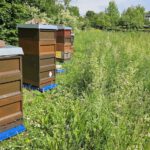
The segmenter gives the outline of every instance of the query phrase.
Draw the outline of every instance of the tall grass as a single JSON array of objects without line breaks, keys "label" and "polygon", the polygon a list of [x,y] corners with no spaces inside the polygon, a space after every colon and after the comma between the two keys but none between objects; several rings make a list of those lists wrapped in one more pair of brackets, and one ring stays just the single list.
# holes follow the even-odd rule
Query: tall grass
[{"label": "tall grass", "polygon": [[75,53],[73,58],[70,62],[63,64],[67,72],[63,75],[59,75],[57,78],[59,85],[58,89],[42,94],[35,91],[29,92],[31,91],[24,90],[24,108],[25,124],[27,128],[27,132],[4,142],[0,143],[0,149],[35,149],[68,150],[146,150],[150,149],[150,67],[150,45],[149,41],[150,37],[149,33],[126,33],[104,32],[94,30],[82,32],[76,34],[75,47]]}]

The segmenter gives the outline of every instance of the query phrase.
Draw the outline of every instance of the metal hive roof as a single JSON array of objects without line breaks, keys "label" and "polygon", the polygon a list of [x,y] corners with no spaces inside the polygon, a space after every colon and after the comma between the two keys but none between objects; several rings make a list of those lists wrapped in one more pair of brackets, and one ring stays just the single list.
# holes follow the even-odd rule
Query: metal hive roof
[{"label": "metal hive roof", "polygon": [[0,48],[0,57],[5,56],[11,56],[14,55],[12,56],[17,55],[23,55],[24,54],[22,48],[21,47],[17,47],[9,45],[6,46],[2,48]]}]

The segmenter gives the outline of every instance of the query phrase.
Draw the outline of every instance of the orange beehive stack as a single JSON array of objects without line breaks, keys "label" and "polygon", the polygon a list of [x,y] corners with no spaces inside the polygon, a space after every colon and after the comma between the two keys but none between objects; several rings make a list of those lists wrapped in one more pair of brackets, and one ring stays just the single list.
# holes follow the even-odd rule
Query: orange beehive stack
[{"label": "orange beehive stack", "polygon": [[58,25],[57,36],[57,44],[56,53],[56,57],[58,60],[62,60],[62,61],[71,59],[71,56],[73,52],[72,50],[71,37],[71,33],[72,29],[71,27],[59,26]]}]

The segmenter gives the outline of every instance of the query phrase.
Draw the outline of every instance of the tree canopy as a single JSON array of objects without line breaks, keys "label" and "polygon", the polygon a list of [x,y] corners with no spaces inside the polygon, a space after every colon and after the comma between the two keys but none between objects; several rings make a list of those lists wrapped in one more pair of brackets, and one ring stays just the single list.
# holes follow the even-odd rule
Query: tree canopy
[{"label": "tree canopy", "polygon": [[114,1],[110,1],[109,4],[108,8],[106,10],[106,15],[108,15],[111,27],[112,26],[113,27],[117,25],[118,25],[119,17],[120,19],[120,14],[116,4]]},{"label": "tree canopy", "polygon": [[135,7],[130,7],[125,11],[123,12],[121,20],[121,25],[123,25],[127,27],[128,28],[142,28],[144,25],[144,15],[145,9],[143,7],[139,6]]}]

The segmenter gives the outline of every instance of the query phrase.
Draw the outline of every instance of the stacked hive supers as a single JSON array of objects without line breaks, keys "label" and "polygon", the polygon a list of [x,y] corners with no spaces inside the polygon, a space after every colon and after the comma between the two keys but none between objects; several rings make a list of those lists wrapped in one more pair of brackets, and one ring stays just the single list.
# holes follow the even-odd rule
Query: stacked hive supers
[{"label": "stacked hive supers", "polygon": [[[23,124],[23,120],[22,99],[22,57],[23,53],[22,48],[9,46],[4,46],[6,47],[0,48],[0,142],[3,138],[4,139],[9,136],[7,132],[7,134],[6,136],[2,136],[1,138],[1,133],[10,129],[18,126]],[[13,132],[14,135],[20,132],[18,131],[16,131],[17,133]]]},{"label": "stacked hive supers", "polygon": [[73,50],[72,52],[71,37],[71,32],[72,28],[68,27],[60,26],[58,26],[57,35],[57,43],[56,54],[56,58],[59,60],[64,60],[62,61],[66,60],[71,59],[71,57]]},{"label": "stacked hive supers", "polygon": [[55,61],[56,47],[56,34],[57,26],[50,25],[30,24],[26,24],[24,25],[18,25],[19,37],[19,45],[23,48],[24,52],[23,63],[23,82],[37,87],[42,88],[55,83],[55,73],[56,65]]}]

